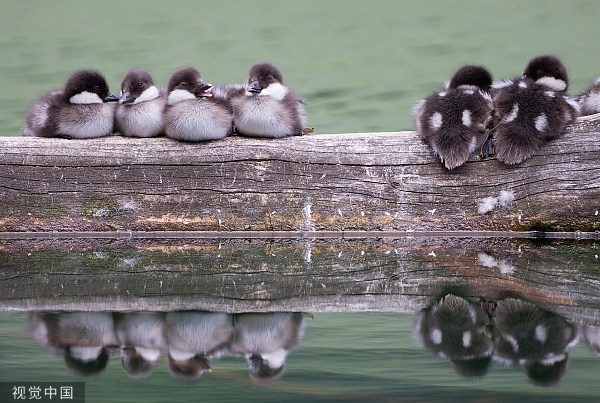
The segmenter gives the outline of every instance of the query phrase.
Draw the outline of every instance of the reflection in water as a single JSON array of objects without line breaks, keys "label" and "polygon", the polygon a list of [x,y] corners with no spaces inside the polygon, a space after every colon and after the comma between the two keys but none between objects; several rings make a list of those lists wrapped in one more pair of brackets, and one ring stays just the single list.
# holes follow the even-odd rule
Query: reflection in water
[{"label": "reflection in water", "polygon": [[453,364],[456,371],[463,376],[481,376],[487,373],[490,364],[493,347],[492,334],[488,330],[489,318],[479,306],[453,294],[449,294],[438,301],[434,301],[429,307],[416,315],[415,324],[415,335],[419,344],[439,356],[450,360]]},{"label": "reflection in water", "polygon": [[143,312],[125,313],[97,312],[30,312],[28,316],[31,334],[36,341],[52,350],[55,354],[64,358],[67,368],[75,375],[85,377],[98,375],[106,368],[110,356],[119,353],[124,371],[130,377],[135,379],[149,377],[161,354],[166,353],[170,372],[174,377],[182,379],[196,379],[206,371],[212,371],[211,360],[226,356],[242,357],[246,359],[252,381],[259,386],[269,386],[281,376],[289,353],[300,346],[304,333],[304,313],[274,313],[231,314],[197,311],[179,311],[164,313]]},{"label": "reflection in water", "polygon": [[[530,381],[537,386],[550,386],[556,384],[565,376],[568,358],[568,350],[576,344],[578,337],[577,327],[560,316],[522,299],[508,298],[498,301],[483,300],[475,302],[452,294],[447,294],[416,315],[414,333],[419,344],[435,354],[452,362],[457,373],[463,376],[482,376],[486,374],[492,359],[507,365],[521,365]],[[597,329],[588,327],[584,332],[591,335],[587,339],[592,349],[597,348],[599,339]]]}]

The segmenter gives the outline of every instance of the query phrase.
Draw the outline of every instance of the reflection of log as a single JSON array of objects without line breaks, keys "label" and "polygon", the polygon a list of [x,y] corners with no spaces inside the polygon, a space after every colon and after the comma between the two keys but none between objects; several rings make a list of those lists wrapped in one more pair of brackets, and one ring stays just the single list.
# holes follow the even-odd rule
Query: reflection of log
[{"label": "reflection of log", "polygon": [[[596,231],[600,229],[600,143],[596,120],[587,118],[579,126],[567,128],[569,133],[543,147],[536,156],[517,166],[506,166],[495,160],[481,161],[475,155],[461,168],[448,172],[412,132],[321,135],[310,135],[271,141],[236,137],[204,144],[183,144],[163,138],[135,139],[116,137],[82,141],[0,136],[0,231],[223,230],[227,231],[266,230],[499,230]],[[498,196],[501,191],[513,192],[515,202],[482,215],[478,210],[480,200]]]},{"label": "reflection of log", "polygon": [[597,322],[600,308],[600,274],[598,270],[597,245],[592,243],[560,241],[541,246],[527,239],[395,238],[377,242],[366,240],[339,240],[333,243],[316,240],[223,240],[217,244],[207,240],[188,240],[163,245],[139,241],[134,247],[129,243],[62,243],[63,250],[55,250],[55,244],[6,242],[0,250],[0,261],[5,262],[0,273],[0,309],[158,310],[199,309],[229,312],[260,311],[381,311],[414,312],[422,308],[445,289],[459,290],[466,296],[497,299],[509,296],[523,297],[580,322]]}]

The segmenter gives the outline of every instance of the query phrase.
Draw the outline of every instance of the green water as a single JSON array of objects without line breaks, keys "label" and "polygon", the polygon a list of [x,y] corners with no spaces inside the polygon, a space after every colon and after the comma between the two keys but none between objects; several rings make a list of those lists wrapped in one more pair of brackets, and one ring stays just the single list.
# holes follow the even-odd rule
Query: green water
[{"label": "green water", "polygon": [[259,61],[272,61],[283,70],[287,83],[306,99],[309,124],[319,133],[330,133],[408,130],[412,128],[411,107],[415,101],[441,86],[458,66],[468,63],[487,65],[497,79],[518,75],[532,56],[551,52],[563,58],[570,70],[572,92],[581,91],[600,74],[600,54],[598,50],[600,3],[588,0],[572,1],[421,1],[376,0],[372,1],[230,1],[81,1],[29,2],[0,0],[0,136],[18,136],[29,105],[44,92],[61,87],[70,73],[77,69],[94,68],[104,73],[113,92],[117,92],[123,76],[132,66],[150,69],[158,83],[164,85],[173,69],[187,65],[197,66],[207,81],[215,83],[243,82],[251,65]]},{"label": "green water", "polygon": [[113,357],[103,373],[95,378],[75,378],[64,367],[64,362],[30,339],[24,313],[4,313],[0,314],[0,342],[2,365],[0,369],[0,381],[69,382],[85,382],[86,402],[159,402],[226,401],[301,401],[320,402],[343,401],[481,401],[486,399],[501,401],[588,402],[598,398],[597,388],[589,385],[595,385],[600,367],[600,359],[591,355],[587,347],[580,343],[570,353],[568,374],[558,386],[550,388],[539,388],[528,383],[521,369],[494,364],[486,376],[480,379],[466,379],[459,377],[448,363],[417,347],[412,338],[412,314],[321,313],[308,320],[302,346],[288,357],[284,376],[274,387],[264,389],[251,384],[243,358],[226,358],[213,361],[213,372],[204,374],[196,383],[185,383],[175,380],[169,373],[163,356],[151,376],[142,380],[132,380],[125,375],[117,358]]}]

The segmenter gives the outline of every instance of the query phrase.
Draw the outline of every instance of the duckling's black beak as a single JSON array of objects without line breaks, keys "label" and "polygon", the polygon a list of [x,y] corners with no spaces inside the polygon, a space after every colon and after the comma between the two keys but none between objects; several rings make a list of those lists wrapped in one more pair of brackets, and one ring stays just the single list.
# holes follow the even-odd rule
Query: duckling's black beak
[{"label": "duckling's black beak", "polygon": [[260,85],[258,81],[251,81],[247,89],[250,92],[256,93],[260,93],[262,91],[262,87]]},{"label": "duckling's black beak", "polygon": [[206,97],[212,97],[213,95],[212,93],[208,91],[212,86],[210,83],[202,82],[198,82],[195,94],[197,98]]},{"label": "duckling's black beak", "polygon": [[119,101],[119,98],[117,97],[113,94],[109,92],[108,91],[108,95],[102,100],[105,102],[112,102]]},{"label": "duckling's black beak", "polygon": [[126,104],[134,102],[136,98],[132,96],[133,95],[129,92],[123,92],[118,100],[119,104]]}]

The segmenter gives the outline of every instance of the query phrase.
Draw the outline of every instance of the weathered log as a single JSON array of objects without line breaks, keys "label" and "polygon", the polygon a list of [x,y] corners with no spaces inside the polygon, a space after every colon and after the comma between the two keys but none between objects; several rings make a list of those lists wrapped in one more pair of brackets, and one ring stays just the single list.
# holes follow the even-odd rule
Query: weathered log
[{"label": "weathered log", "polygon": [[309,312],[346,311],[416,312],[449,289],[466,297],[498,299],[513,296],[527,299],[580,323],[597,323],[600,306],[600,273],[598,269],[598,244],[591,241],[558,240],[547,243],[532,239],[514,238],[405,237],[400,238],[337,240],[302,239],[223,239],[219,242],[206,239],[167,240],[73,240],[3,241],[0,252],[0,310],[108,310],[112,311],[196,309],[229,312],[305,311]]},{"label": "weathered log", "polygon": [[[15,137],[0,137],[0,231],[147,231],[152,230],[253,231],[433,230],[598,231],[600,227],[600,130],[597,117],[584,117],[577,126],[569,127],[566,134],[543,147],[534,157],[516,166],[507,166],[494,159],[482,161],[475,155],[462,167],[448,172],[413,132],[312,135],[275,140],[231,137],[221,141],[198,144],[180,143],[165,138],[139,139],[112,137],[85,141]],[[514,203],[496,203],[502,190],[514,195]],[[493,210],[484,213],[479,206],[487,197]]]}]

